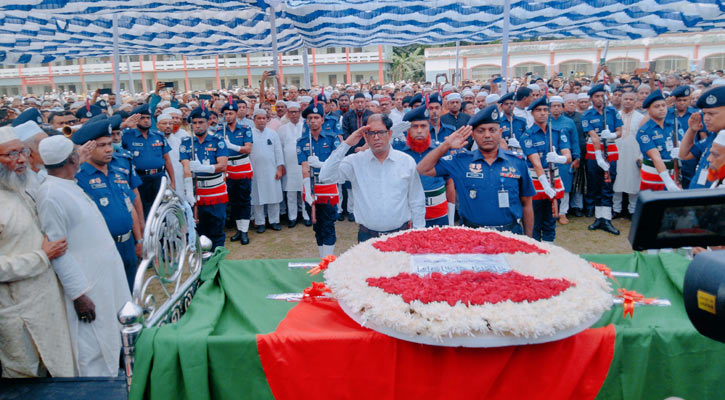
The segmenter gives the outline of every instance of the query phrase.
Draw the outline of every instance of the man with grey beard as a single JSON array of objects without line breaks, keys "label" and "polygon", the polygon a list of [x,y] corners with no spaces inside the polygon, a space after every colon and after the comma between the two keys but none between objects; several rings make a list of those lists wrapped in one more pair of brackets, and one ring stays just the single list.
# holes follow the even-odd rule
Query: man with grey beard
[{"label": "man with grey beard", "polygon": [[62,292],[50,261],[64,254],[67,247],[65,237],[51,243],[40,230],[34,200],[27,194],[33,183],[28,167],[30,152],[16,136],[13,127],[1,127],[0,132],[0,240],[0,344],[0,361],[3,377],[12,378],[45,376],[66,377],[76,376]]}]

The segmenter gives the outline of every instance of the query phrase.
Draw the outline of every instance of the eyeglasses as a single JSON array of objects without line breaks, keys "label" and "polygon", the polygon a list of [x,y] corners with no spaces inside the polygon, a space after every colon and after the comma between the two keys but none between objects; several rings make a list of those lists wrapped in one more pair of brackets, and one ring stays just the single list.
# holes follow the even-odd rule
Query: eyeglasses
[{"label": "eyeglasses", "polygon": [[9,158],[10,160],[15,161],[18,159],[21,154],[26,158],[30,157],[31,152],[29,148],[25,148],[19,151],[13,151],[9,153],[4,154],[0,154],[0,156],[4,156]]},{"label": "eyeglasses", "polygon": [[366,132],[366,135],[371,137],[377,135],[382,137],[384,135],[388,134],[389,131],[385,130],[381,130],[379,131],[370,131]]}]

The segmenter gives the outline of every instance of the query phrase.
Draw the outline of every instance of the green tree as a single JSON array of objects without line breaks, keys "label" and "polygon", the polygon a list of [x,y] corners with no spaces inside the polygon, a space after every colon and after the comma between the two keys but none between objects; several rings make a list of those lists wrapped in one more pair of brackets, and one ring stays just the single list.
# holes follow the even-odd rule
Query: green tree
[{"label": "green tree", "polygon": [[418,45],[408,45],[410,46],[397,47],[393,48],[393,80],[397,82],[401,80],[422,81],[425,77],[425,65],[424,46]]}]

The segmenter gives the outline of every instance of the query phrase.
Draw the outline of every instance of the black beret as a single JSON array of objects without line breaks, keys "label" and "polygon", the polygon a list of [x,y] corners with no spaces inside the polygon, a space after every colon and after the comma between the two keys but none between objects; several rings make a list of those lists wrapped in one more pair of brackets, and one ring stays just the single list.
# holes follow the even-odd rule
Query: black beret
[{"label": "black beret", "polygon": [[660,90],[654,90],[643,102],[642,107],[645,109],[649,108],[652,103],[653,103],[660,100],[664,101],[665,99]]}]

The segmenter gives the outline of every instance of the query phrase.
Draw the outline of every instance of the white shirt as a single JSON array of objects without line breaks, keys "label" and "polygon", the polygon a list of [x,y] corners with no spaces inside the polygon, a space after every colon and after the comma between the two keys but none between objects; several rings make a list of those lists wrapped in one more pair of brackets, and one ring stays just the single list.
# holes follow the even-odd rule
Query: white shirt
[{"label": "white shirt", "polygon": [[526,119],[527,124],[527,128],[531,127],[534,123],[534,120],[531,111],[523,109],[518,107],[514,107],[513,114],[516,116],[522,117],[522,118]]},{"label": "white shirt", "polygon": [[355,204],[355,218],[359,224],[376,231],[387,231],[400,228],[405,222],[412,221],[413,228],[425,228],[425,197],[420,178],[416,170],[416,164],[413,158],[406,154],[391,148],[387,157],[382,163],[375,157],[370,149],[344,157],[350,146],[343,142],[325,162],[320,172],[320,180],[324,182],[351,182]]},{"label": "white shirt", "polygon": [[394,124],[401,123],[405,113],[404,111],[400,111],[396,108],[393,108],[388,116]]}]

